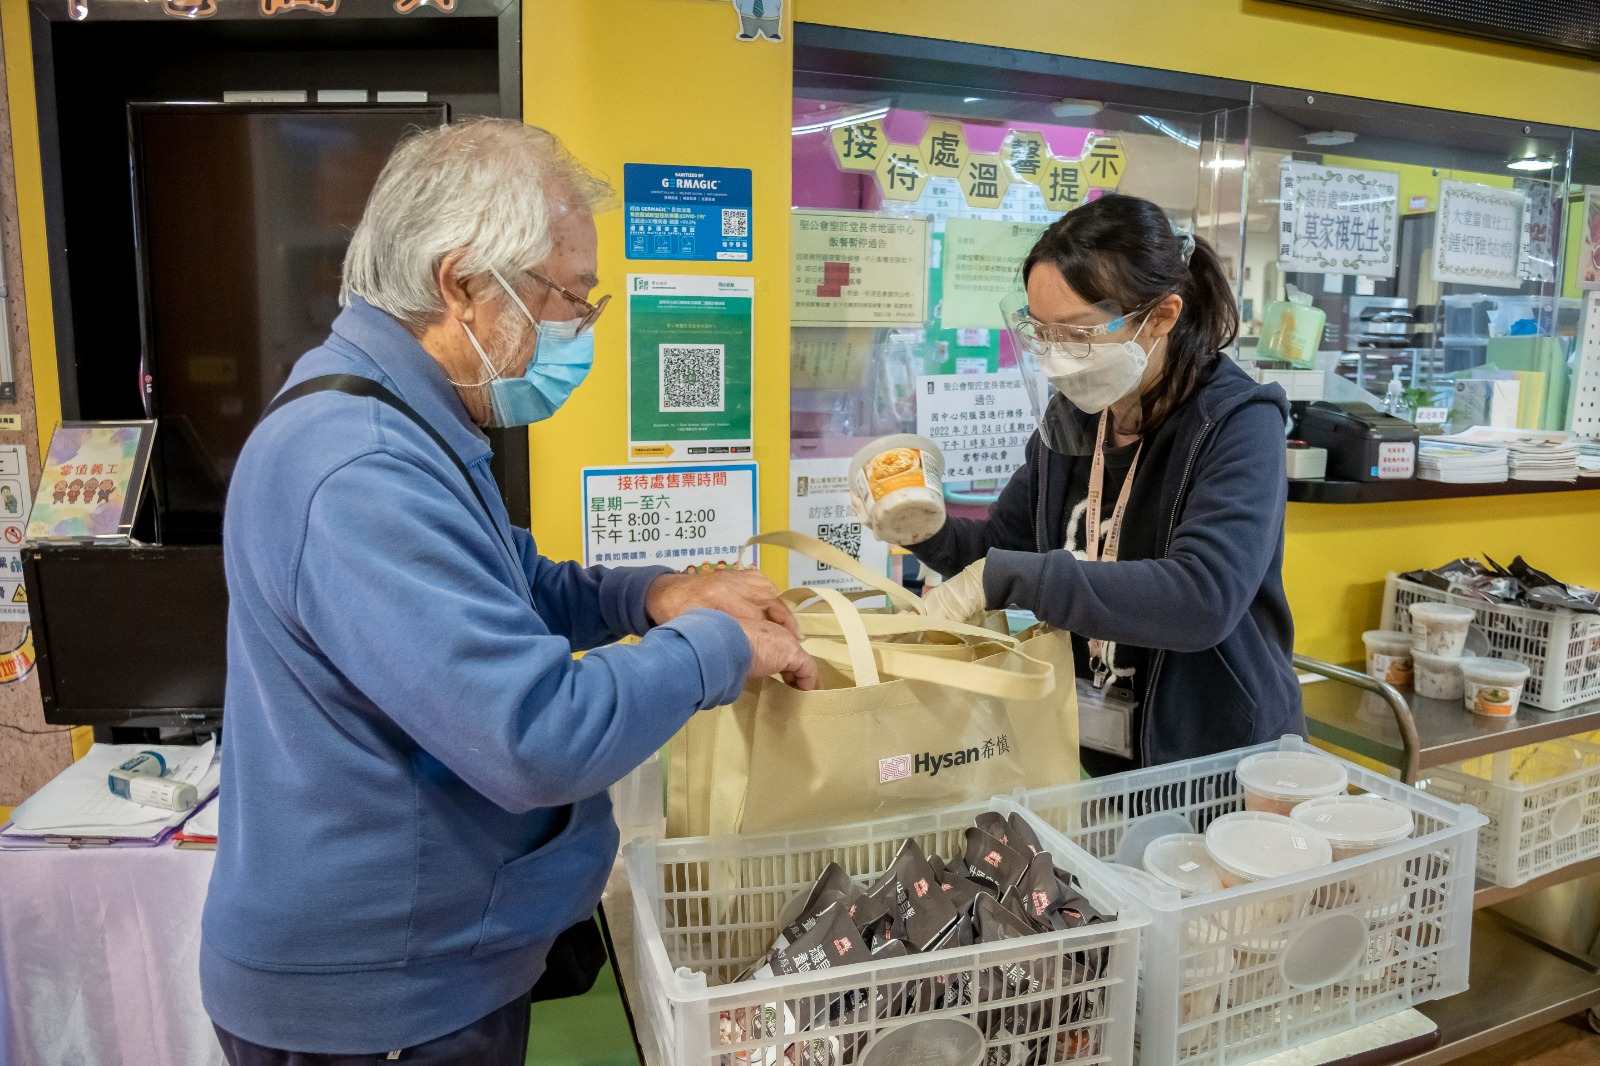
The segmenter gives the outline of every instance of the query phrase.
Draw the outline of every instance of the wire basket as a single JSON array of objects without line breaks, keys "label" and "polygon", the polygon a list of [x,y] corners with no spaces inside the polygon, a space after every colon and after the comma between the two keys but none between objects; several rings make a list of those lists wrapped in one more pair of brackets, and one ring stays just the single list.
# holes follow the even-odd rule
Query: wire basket
[{"label": "wire basket", "polygon": [[[927,852],[958,856],[974,816],[983,811],[1020,812],[1042,832],[1044,828],[1013,802],[997,799],[989,804],[834,828],[739,837],[637,840],[623,851],[633,902],[637,978],[631,1001],[649,1020],[639,1033],[653,1043],[652,1061],[667,1066],[881,1066],[898,1059],[890,1046],[902,1038],[943,1040],[953,1027],[981,1039],[989,1066],[1067,1063],[1127,1063],[1131,1060],[1139,941],[1149,916],[1107,868],[1064,840],[1051,855],[1057,866],[1074,874],[1091,903],[1117,919],[1070,930],[756,981],[729,982],[768,949],[779,931],[779,914],[793,896],[806,890],[832,861],[860,884],[888,870],[903,839],[914,837]],[[968,990],[961,997],[948,994],[951,985]]]},{"label": "wire basket", "polygon": [[1488,818],[1478,846],[1478,871],[1483,877],[1501,886],[1516,886],[1566,866],[1600,856],[1600,746],[1578,739],[1535,744],[1432,770],[1427,789],[1445,799],[1475,807]]},{"label": "wire basket", "polygon": [[1450,603],[1474,610],[1474,623],[1484,632],[1495,656],[1526,664],[1530,671],[1520,702],[1552,712],[1600,698],[1600,616],[1581,614],[1575,612],[1504,605],[1439,590],[1391,574],[1387,576],[1381,628],[1409,631],[1408,619],[1401,611],[1416,602]]},{"label": "wire basket", "polygon": [[[1477,834],[1483,815],[1346,762],[1353,785],[1404,805],[1414,813],[1414,835],[1405,841],[1302,874],[1185,898],[1130,884],[1153,916],[1145,938],[1137,1035],[1138,1061],[1147,1066],[1235,1066],[1347,1030],[1403,1009],[1467,989]],[[1212,820],[1245,806],[1234,768],[1245,755],[1267,750],[1313,750],[1292,735],[1272,744],[1027,793],[1024,802],[1048,824],[1098,858],[1112,857],[1133,820],[1155,812],[1178,812],[1202,833]]]}]

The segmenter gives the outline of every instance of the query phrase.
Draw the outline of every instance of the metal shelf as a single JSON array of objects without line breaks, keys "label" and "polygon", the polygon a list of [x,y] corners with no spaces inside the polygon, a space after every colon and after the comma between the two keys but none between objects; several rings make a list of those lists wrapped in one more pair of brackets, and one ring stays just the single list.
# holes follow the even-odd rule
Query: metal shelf
[{"label": "metal shelf", "polygon": [[1561,884],[1600,873],[1600,857],[1567,866],[1514,887],[1499,886],[1480,879],[1474,894],[1474,909],[1480,909],[1493,906]]},{"label": "metal shelf", "polygon": [[[1502,721],[1466,713],[1459,701],[1432,700],[1380,685],[1355,670],[1296,656],[1297,665],[1334,678],[1338,683],[1313,683],[1302,686],[1303,707],[1312,737],[1401,769],[1403,780],[1412,781],[1429,768],[1525,745],[1600,729],[1600,700],[1554,712],[1523,706],[1516,717]],[[1401,716],[1391,700],[1396,698],[1409,713]],[[1415,733],[1409,744],[1401,726]]]},{"label": "metal shelf", "polygon": [[1581,969],[1517,935],[1498,916],[1485,912],[1474,917],[1469,990],[1459,995],[1417,1008],[1438,1025],[1442,1042],[1434,1049],[1404,1060],[1396,1066],[1439,1066],[1480,1050],[1505,1043],[1526,1032],[1600,1004],[1600,975]]}]

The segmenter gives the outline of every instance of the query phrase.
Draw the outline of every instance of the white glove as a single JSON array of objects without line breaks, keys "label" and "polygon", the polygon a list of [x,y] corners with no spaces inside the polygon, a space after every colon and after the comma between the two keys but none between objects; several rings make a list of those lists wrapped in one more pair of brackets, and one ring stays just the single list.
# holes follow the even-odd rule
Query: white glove
[{"label": "white glove", "polygon": [[[903,547],[909,547],[913,544],[920,543],[938,532],[938,528],[925,529],[920,536],[912,537],[906,536],[904,530],[888,530],[880,519],[881,513],[874,501],[861,498],[852,489],[850,496],[853,509],[865,528],[877,539],[887,544]],[[942,511],[938,524],[942,527],[943,521]]]},{"label": "white glove", "polygon": [[985,560],[980,559],[952,578],[940,584],[925,594],[922,601],[928,616],[932,619],[959,622],[969,622],[987,607],[983,580]]}]

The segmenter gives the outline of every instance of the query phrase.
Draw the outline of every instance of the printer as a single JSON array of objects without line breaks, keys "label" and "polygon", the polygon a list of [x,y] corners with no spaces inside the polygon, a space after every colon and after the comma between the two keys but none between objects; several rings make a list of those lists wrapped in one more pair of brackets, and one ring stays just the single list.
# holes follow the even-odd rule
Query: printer
[{"label": "printer", "polygon": [[1327,478],[1358,481],[1373,481],[1411,478],[1415,475],[1418,431],[1412,423],[1380,411],[1366,403],[1318,401],[1307,406],[1300,414],[1296,438],[1328,451]]}]

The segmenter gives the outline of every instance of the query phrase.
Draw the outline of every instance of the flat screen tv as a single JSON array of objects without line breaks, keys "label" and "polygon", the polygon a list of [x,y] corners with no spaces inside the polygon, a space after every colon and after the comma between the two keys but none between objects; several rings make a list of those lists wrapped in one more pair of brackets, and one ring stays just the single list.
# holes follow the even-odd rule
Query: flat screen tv
[{"label": "flat screen tv", "polygon": [[140,385],[147,415],[160,420],[152,471],[157,539],[170,544],[218,542],[226,487],[241,448],[263,407],[282,385],[296,359],[323,339],[336,313],[340,268],[346,247],[379,171],[396,143],[411,130],[436,126],[448,120],[446,105],[302,105],[133,102],[128,109],[132,188],[142,320]]}]

